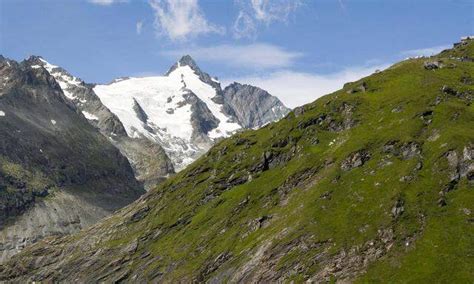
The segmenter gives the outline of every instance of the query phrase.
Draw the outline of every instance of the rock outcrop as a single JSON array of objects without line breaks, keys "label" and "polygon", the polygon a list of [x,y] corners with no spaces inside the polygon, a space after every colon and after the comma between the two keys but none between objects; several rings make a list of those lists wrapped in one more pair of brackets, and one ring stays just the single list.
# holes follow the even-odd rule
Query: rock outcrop
[{"label": "rock outcrop", "polygon": [[112,144],[91,125],[76,107],[66,97],[57,81],[43,66],[37,64],[36,57],[19,63],[1,57],[0,62],[0,109],[3,114],[0,119],[0,261],[8,259],[23,247],[51,235],[61,235],[75,232],[96,222],[105,216],[137,199],[144,192],[141,186],[135,179],[129,163]]},{"label": "rock outcrop", "polygon": [[223,91],[224,105],[229,108],[239,123],[244,128],[254,129],[280,119],[291,111],[283,105],[276,97],[272,96],[267,92],[257,87],[235,82],[227,86]]}]

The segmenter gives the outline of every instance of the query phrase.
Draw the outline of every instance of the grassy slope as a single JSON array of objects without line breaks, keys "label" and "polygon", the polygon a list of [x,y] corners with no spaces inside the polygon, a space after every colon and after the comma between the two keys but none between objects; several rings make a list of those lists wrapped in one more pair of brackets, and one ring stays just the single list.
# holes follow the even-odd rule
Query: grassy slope
[{"label": "grassy slope", "polygon": [[[41,243],[25,251],[0,270],[1,279],[50,273],[48,277],[67,280],[67,274],[52,271],[73,266],[101,248],[94,256],[98,262],[88,267],[80,266],[72,277],[95,277],[110,269],[110,263],[119,258],[125,247],[138,240],[138,248],[130,252],[118,271],[104,278],[109,280],[124,270],[127,276],[148,279],[161,276],[163,280],[230,279],[260,248],[266,256],[257,261],[252,271],[267,280],[281,279],[301,281],[319,273],[343,252],[370,255],[369,242],[380,243],[380,231],[391,230],[394,235],[380,255],[367,260],[368,266],[354,266],[355,271],[339,274],[335,270],[323,276],[356,278],[361,282],[470,282],[474,277],[474,231],[472,219],[466,212],[474,212],[473,184],[462,178],[453,190],[446,194],[446,206],[438,206],[439,193],[449,182],[450,168],[444,153],[454,149],[460,156],[465,147],[474,144],[474,107],[468,100],[445,95],[440,90],[444,84],[463,92],[474,91],[473,85],[461,83],[461,77],[474,75],[474,63],[447,58],[460,55],[474,57],[474,45],[472,41],[467,47],[440,54],[445,64],[454,63],[456,67],[425,71],[422,64],[428,59],[414,59],[399,63],[387,70],[347,85],[344,89],[324,97],[304,107],[304,114],[296,116],[293,112],[285,119],[257,131],[246,131],[218,144],[205,156],[149,193],[143,199],[96,226],[79,234],[59,240],[58,246],[70,252],[61,262],[36,267],[32,262],[39,255],[46,255],[49,244]],[[339,123],[345,117],[339,110],[344,103],[354,106],[352,118],[357,121],[356,126],[344,131],[328,131],[326,123],[303,128],[298,125],[326,113]],[[293,153],[290,160],[260,173],[251,172],[252,167],[260,161],[264,151]],[[400,144],[414,142],[421,146],[421,152],[407,159],[381,152],[383,147],[390,140],[398,140]],[[347,171],[340,169],[341,162],[352,153],[363,149],[372,156],[363,166]],[[233,187],[218,186],[234,178],[247,177],[251,174],[252,180]],[[128,221],[131,215],[145,206],[150,208],[147,216],[136,222]],[[398,200],[403,200],[404,213],[395,219],[390,212]],[[217,268],[206,271],[221,253],[228,255]],[[364,80],[368,91],[348,94],[347,90],[358,87]],[[254,220],[269,215],[260,228],[251,229]],[[88,247],[84,246],[93,234],[99,239]],[[288,146],[275,147],[275,143],[289,138]],[[421,114],[433,110],[433,115],[422,119]],[[411,181],[399,181],[404,176],[412,177]],[[383,159],[392,163],[382,167]],[[437,96],[443,100],[435,105]],[[422,169],[415,170],[421,161]],[[319,144],[312,143],[317,137]]]}]

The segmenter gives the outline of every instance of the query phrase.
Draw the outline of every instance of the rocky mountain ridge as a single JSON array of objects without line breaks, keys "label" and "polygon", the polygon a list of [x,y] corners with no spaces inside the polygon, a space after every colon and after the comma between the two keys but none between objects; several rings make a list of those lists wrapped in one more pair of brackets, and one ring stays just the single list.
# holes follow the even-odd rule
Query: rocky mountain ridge
[{"label": "rocky mountain ridge", "polygon": [[105,137],[89,124],[81,112],[70,102],[55,79],[47,70],[38,65],[31,59],[18,63],[0,56],[0,250],[0,261],[7,259],[27,245],[47,236],[68,234],[91,225],[107,215],[137,199],[144,191],[140,184],[136,181],[129,163]]},{"label": "rocky mountain ridge", "polygon": [[28,60],[33,66],[44,67],[55,79],[59,84],[65,95],[69,100],[84,116],[90,124],[97,128],[113,145],[117,147],[124,156],[127,157],[135,173],[136,178],[148,188],[150,184],[155,184],[174,172],[173,165],[161,146],[142,137],[129,137],[122,123],[115,114],[110,111],[101,101],[93,90],[94,85],[88,84],[78,78],[73,76],[62,68],[49,63],[42,58],[37,56],[32,56]]},{"label": "rocky mountain ridge", "polygon": [[[91,124],[98,128],[129,160],[136,174],[137,179],[143,182],[147,188],[195,160],[214,144],[216,140],[229,135],[240,129],[257,128],[283,117],[290,111],[279,100],[257,87],[246,86],[245,90],[251,90],[252,95],[247,96],[247,104],[243,104],[236,99],[232,102],[221,88],[219,82],[200,69],[188,54],[174,64],[164,76],[135,78],[131,77],[119,78],[106,85],[91,85],[69,74],[66,70],[51,64],[39,57],[29,58],[39,66],[45,67],[59,83],[65,94],[81,111]],[[241,90],[238,96],[245,96],[245,91]]]}]

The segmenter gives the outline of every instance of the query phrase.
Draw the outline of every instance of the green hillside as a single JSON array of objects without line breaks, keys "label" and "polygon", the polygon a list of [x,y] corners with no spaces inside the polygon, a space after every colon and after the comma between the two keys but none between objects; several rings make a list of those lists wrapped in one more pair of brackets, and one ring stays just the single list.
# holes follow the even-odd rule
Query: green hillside
[{"label": "green hillside", "polygon": [[434,57],[407,60],[358,81],[346,84],[343,89],[297,109],[282,120],[257,131],[246,131],[222,141],[196,162],[134,203],[89,229],[65,238],[52,238],[28,248],[0,268],[0,280],[109,281],[221,282],[332,281],[424,283],[428,282],[467,283],[474,281],[474,87],[474,41],[468,40]]}]

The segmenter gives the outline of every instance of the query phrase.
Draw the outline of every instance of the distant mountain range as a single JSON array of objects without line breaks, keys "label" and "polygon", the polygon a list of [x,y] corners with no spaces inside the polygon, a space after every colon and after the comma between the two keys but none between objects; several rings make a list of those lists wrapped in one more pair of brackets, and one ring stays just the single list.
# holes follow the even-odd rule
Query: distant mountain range
[{"label": "distant mountain range", "polygon": [[49,235],[65,235],[91,225],[100,219],[135,200],[150,188],[194,161],[217,141],[245,128],[257,128],[284,117],[289,111],[279,100],[257,87],[235,83],[222,90],[218,81],[201,71],[189,56],[185,56],[172,67],[164,76],[156,77],[118,79],[107,85],[89,84],[74,76],[62,68],[49,63],[41,57],[33,56],[19,63],[0,56],[0,261],[7,259],[27,245]]},{"label": "distant mountain range", "polygon": [[[31,57],[29,61],[34,61],[37,65],[45,68],[59,83],[66,97],[81,110],[84,116],[107,137],[129,160],[139,180],[145,182],[147,188],[169,174],[182,169],[208,150],[217,140],[226,137],[242,129],[255,129],[284,117],[290,111],[277,98],[257,87],[235,83],[222,90],[219,81],[202,71],[190,56],[184,56],[163,76],[133,78],[131,77],[117,79],[106,85],[93,85],[85,83],[61,68],[53,65],[39,57]],[[153,159],[149,159],[152,152]]]}]

